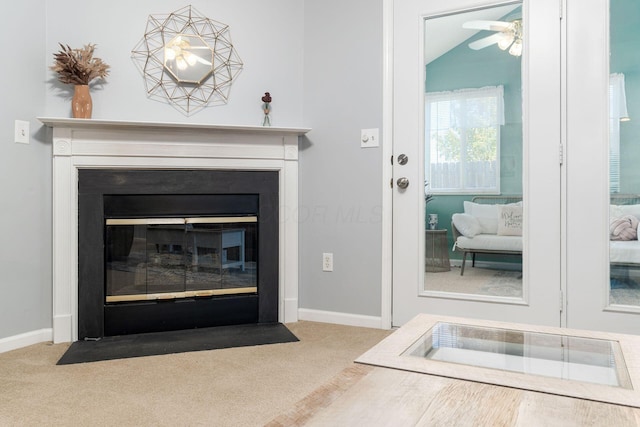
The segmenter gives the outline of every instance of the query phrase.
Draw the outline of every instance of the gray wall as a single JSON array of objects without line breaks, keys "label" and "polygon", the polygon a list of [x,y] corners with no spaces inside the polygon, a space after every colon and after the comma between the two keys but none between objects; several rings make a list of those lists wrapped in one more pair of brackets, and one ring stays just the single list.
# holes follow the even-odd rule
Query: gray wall
[{"label": "gray wall", "polygon": [[[48,57],[58,49],[58,41],[76,48],[91,42],[97,45],[95,53],[112,67],[107,83],[92,90],[94,118],[252,125],[261,125],[263,117],[260,99],[266,90],[272,93],[272,126],[301,126],[302,114],[303,2],[298,0],[195,0],[188,2],[181,0],[115,0],[107,2],[84,2],[80,8],[76,0],[48,0],[51,5],[47,14],[46,48]],[[187,117],[168,103],[147,99],[142,77],[131,58],[131,51],[144,36],[148,15],[166,15],[190,4],[203,16],[229,25],[232,42],[244,64],[244,68],[232,86],[228,104],[206,108]],[[70,117],[69,101],[72,87],[53,83],[48,93],[46,113],[51,116]]]},{"label": "gray wall", "polygon": [[[45,0],[28,0],[21,2],[4,3],[0,28],[0,39],[4,41],[3,65],[0,69],[0,81],[3,85],[0,101],[0,143],[3,147],[0,163],[1,178],[0,183],[0,233],[2,240],[0,247],[0,338],[50,327],[51,321],[51,148],[44,135],[38,133],[38,122],[34,119],[44,111],[45,93]],[[16,119],[30,121],[32,135],[30,145],[14,144],[14,123]]]},{"label": "gray wall", "polygon": [[[313,129],[302,146],[300,166],[300,307],[305,308],[373,316],[381,316],[381,198],[382,164],[380,148],[360,149],[360,128],[380,128],[382,135],[382,71],[383,49],[382,26],[382,0],[307,0],[305,4],[304,123]],[[322,252],[332,252],[334,256],[334,272],[322,272]]]},{"label": "gray wall", "polygon": [[[315,128],[301,144],[300,177],[300,306],[304,308],[376,316],[380,316],[381,192],[381,150],[359,148],[359,129],[381,127],[382,31],[382,0],[323,1],[319,0],[195,0],[190,3],[203,15],[230,25],[232,40],[245,66],[232,88],[228,105],[207,108],[188,117],[170,105],[146,98],[143,81],[129,54],[143,36],[149,14],[167,14],[188,4],[177,0],[116,0],[106,3],[60,0],[30,0],[5,6],[0,34],[4,40],[20,40],[20,49],[13,50],[20,60],[14,67],[4,66],[0,72],[4,86],[0,109],[0,134],[6,147],[1,159],[2,227],[3,244],[0,248],[1,285],[3,293],[0,302],[0,339],[51,326],[51,148],[48,133],[35,118],[39,116],[70,117],[71,86],[59,84],[48,68],[60,41],[75,48],[91,42],[97,44],[96,55],[113,67],[105,85],[92,89],[94,118],[107,119],[258,125],[262,124],[261,97],[266,90],[272,92],[272,125]],[[33,139],[30,145],[13,144],[13,119],[31,120]],[[321,252],[335,253],[335,272],[321,273]]]}]

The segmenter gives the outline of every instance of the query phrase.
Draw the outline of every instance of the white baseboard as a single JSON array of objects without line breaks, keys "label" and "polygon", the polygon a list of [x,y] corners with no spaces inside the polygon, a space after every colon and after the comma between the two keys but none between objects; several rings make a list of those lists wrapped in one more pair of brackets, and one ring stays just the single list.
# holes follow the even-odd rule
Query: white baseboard
[{"label": "white baseboard", "polygon": [[302,320],[326,323],[330,323],[351,326],[363,327],[380,329],[384,329],[381,317],[360,315],[354,314],[316,310],[300,308],[298,311],[298,319]]},{"label": "white baseboard", "polygon": [[33,331],[25,333],[1,339],[0,340],[0,353],[2,353],[42,342],[52,341],[53,330],[50,328]]}]

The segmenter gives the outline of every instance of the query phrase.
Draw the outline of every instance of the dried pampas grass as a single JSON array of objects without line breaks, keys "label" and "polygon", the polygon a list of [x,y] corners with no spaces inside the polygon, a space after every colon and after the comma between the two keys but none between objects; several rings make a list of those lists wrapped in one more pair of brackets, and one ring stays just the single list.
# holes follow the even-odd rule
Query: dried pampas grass
[{"label": "dried pampas grass", "polygon": [[94,58],[93,55],[95,48],[95,44],[89,44],[80,49],[73,49],[66,45],[59,43],[61,50],[54,54],[54,64],[49,68],[58,73],[58,80],[63,83],[67,84],[82,85],[87,85],[93,80],[97,78],[103,79],[108,75],[110,67],[99,58]]}]

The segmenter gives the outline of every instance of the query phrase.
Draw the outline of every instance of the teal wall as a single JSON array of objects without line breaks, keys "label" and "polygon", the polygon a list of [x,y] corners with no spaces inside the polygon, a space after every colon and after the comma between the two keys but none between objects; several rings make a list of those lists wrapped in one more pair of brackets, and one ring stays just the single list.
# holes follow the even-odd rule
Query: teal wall
[{"label": "teal wall", "polygon": [[[492,33],[482,31],[430,63],[426,67],[426,92],[446,91],[467,88],[476,88],[501,85],[504,87],[505,125],[501,127],[501,143],[500,147],[501,167],[501,194],[522,194],[522,121],[521,58],[515,57],[500,49],[495,45],[476,51],[469,48],[467,43]],[[453,247],[453,237],[450,231],[451,215],[463,211],[463,200],[471,200],[473,195],[435,195],[433,200],[427,204],[427,213],[437,213],[439,218],[439,228],[448,228],[449,247]],[[513,262],[515,257],[495,257],[491,258],[484,256],[483,260],[492,259],[507,262]],[[451,258],[461,258],[459,254],[450,252]]]},{"label": "teal wall", "polygon": [[612,73],[623,73],[625,77],[627,102],[627,108],[631,121],[621,123],[621,142],[620,179],[621,183],[620,192],[640,194],[640,136],[640,54],[640,0],[610,0],[611,23],[610,27],[611,49],[610,69]]}]

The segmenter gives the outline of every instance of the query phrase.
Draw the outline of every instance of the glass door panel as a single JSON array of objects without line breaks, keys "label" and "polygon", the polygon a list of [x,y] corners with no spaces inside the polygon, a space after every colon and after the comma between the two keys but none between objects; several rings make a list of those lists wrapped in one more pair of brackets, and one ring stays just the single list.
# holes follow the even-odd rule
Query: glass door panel
[{"label": "glass door panel", "polygon": [[[434,296],[445,294],[449,297],[486,300],[512,298],[523,302],[522,260],[522,231],[523,227],[522,186],[523,160],[522,77],[523,28],[522,6],[520,2],[512,3],[429,18],[424,21],[425,83],[424,151],[425,155],[425,273],[424,290]],[[450,41],[447,45],[441,41],[446,33]]]},{"label": "glass door panel", "polygon": [[609,29],[610,37],[609,114],[609,184],[611,203],[609,212],[610,260],[609,303],[613,309],[640,311],[640,245],[637,232],[640,215],[640,169],[637,164],[640,159],[640,147],[637,143],[640,132],[640,71],[640,62],[636,59],[640,44],[640,3],[632,0],[610,0],[610,22]]},{"label": "glass door panel", "polygon": [[214,222],[209,219],[195,218],[191,221],[187,221],[187,247],[190,254],[190,262],[186,272],[186,289],[201,292],[210,290],[219,294],[249,292],[257,292],[257,217],[248,217],[243,219],[254,219],[250,222],[230,222],[235,220],[231,217],[229,222]]}]

